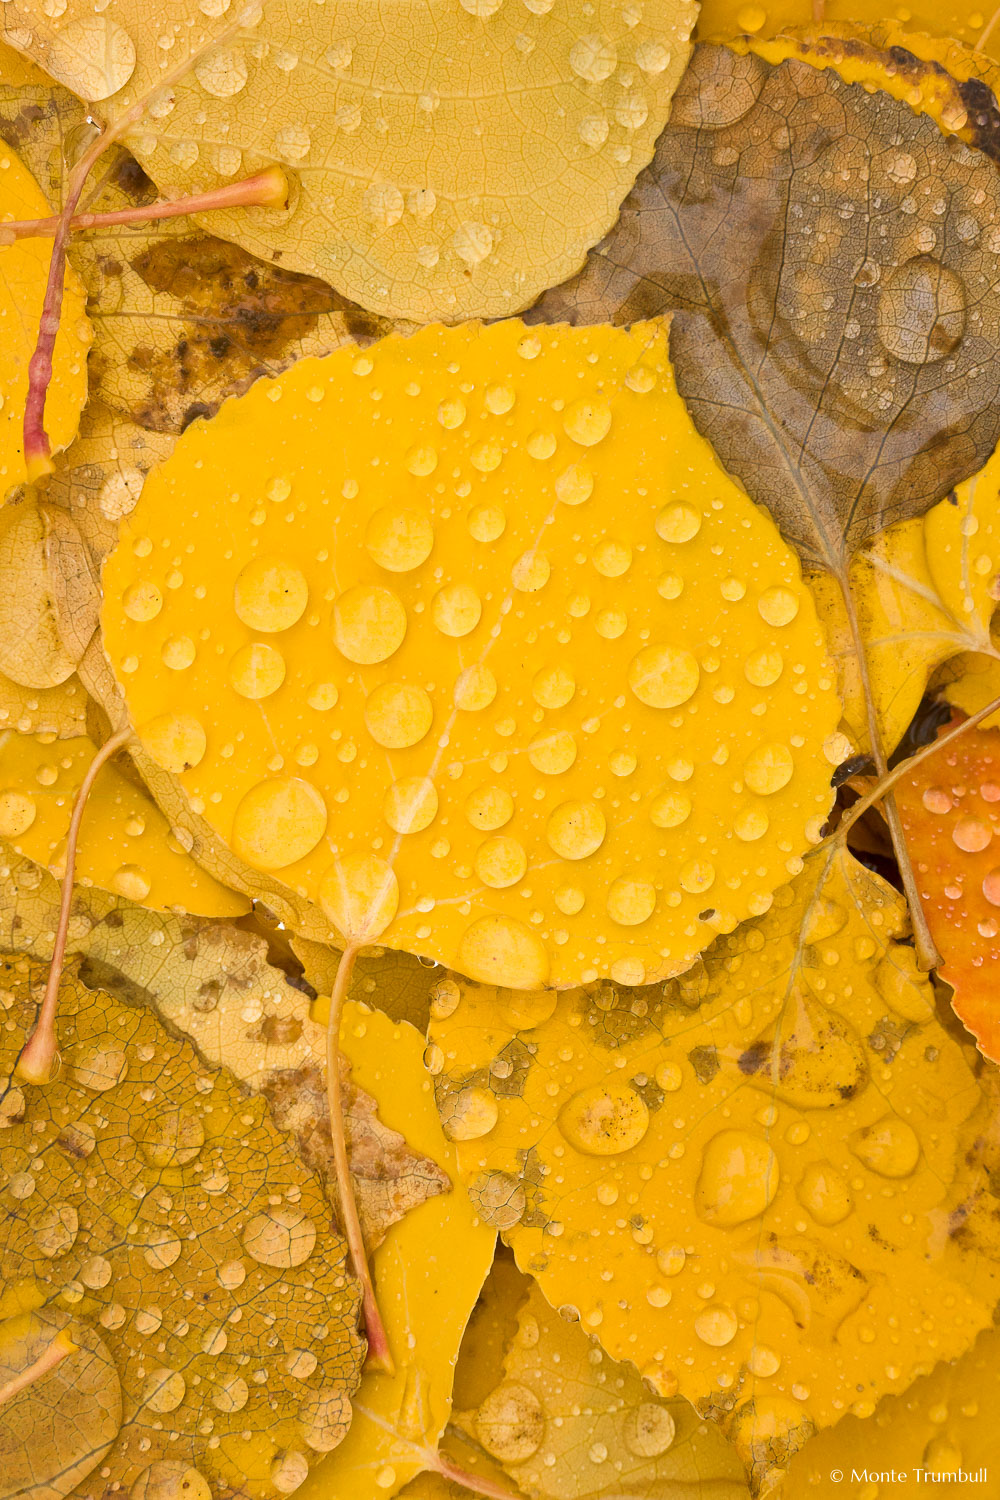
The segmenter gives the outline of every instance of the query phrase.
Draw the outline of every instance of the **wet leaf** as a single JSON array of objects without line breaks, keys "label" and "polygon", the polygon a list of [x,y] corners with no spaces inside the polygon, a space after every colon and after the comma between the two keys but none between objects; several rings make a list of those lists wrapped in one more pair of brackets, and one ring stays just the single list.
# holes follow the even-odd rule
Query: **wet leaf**
[{"label": "wet leaf", "polygon": [[52,688],[65,682],[79,664],[97,626],[100,593],[95,571],[73,518],[56,505],[28,500],[6,507],[0,522],[0,671],[25,688]]},{"label": "wet leaf", "polygon": [[[188,911],[207,916],[238,916],[250,908],[247,898],[222,886],[194,862],[151,799],[111,763],[99,771],[82,824],[77,860],[77,878],[85,885],[95,885],[152,908]],[[25,735],[7,729],[0,732],[0,833],[16,852],[62,876],[65,864],[65,841],[78,791],[97,750],[86,736],[53,742],[52,735]]]},{"label": "wet leaf", "polygon": [[[842,1483],[830,1477],[837,1472],[878,1474],[907,1472],[919,1483],[959,1484],[958,1471],[977,1476],[964,1482],[984,1485],[1000,1460],[1000,1435],[995,1424],[986,1416],[990,1394],[1000,1380],[1000,1332],[993,1328],[982,1333],[973,1348],[955,1364],[939,1364],[933,1372],[918,1380],[902,1395],[884,1398],[873,1416],[863,1421],[849,1415],[830,1431],[819,1435],[793,1459],[785,1479],[774,1491],[775,1500],[797,1500],[803,1492],[819,1500],[835,1500],[842,1492]],[[917,1479],[918,1469],[931,1476]]]},{"label": "wet leaf", "polygon": [[35,688],[25,687],[0,673],[0,724],[17,730],[19,734],[47,734],[62,739],[76,738],[85,732],[87,725],[88,701],[86,693],[76,676],[72,675],[59,685],[49,688]]},{"label": "wet leaf", "polygon": [[535,1500],[579,1500],[626,1495],[637,1499],[666,1494],[679,1500],[707,1493],[721,1500],[746,1500],[748,1491],[741,1460],[716,1428],[703,1422],[686,1400],[653,1397],[632,1365],[616,1364],[596,1346],[577,1323],[567,1321],[548,1305],[535,1284],[523,1283],[515,1330],[500,1367],[492,1366],[490,1389],[476,1409],[457,1414],[456,1426],[498,1462],[523,1493]]},{"label": "wet leaf", "polygon": [[615,228],[575,281],[545,296],[538,317],[624,323],[677,307],[671,343],[680,391],[723,462],[774,515],[804,556],[842,575],[851,553],[890,523],[920,513],[987,461],[1000,431],[991,393],[1000,385],[1000,269],[990,245],[1000,243],[996,165],[883,91],[868,92],[794,59],[773,67],[754,55],[706,45],[698,48],[650,167],[640,176]]},{"label": "wet leaf", "polygon": [[[641,14],[626,14],[608,0],[583,8],[517,10],[486,0],[431,4],[412,12],[404,48],[394,15],[379,16],[360,3],[322,12],[306,0],[207,13],[193,0],[152,13],[144,0],[121,0],[97,18],[85,0],[71,0],[56,17],[42,0],[18,0],[4,8],[4,37],[113,122],[138,98],[148,100],[126,140],[158,185],[173,194],[215,187],[276,161],[286,167],[292,186],[287,208],[212,214],[210,227],[268,260],[320,277],[375,313],[421,319],[509,314],[578,267],[587,248],[608,229],[636,172],[649,158],[685,64],[697,7],[689,0],[650,0]],[[162,37],[180,24],[189,60],[171,51],[169,83],[164,84]]]},{"label": "wet leaf", "polygon": [[[56,1375],[26,1388],[5,1410],[5,1425],[18,1440],[11,1459],[61,1496],[69,1487],[60,1474],[66,1457],[82,1465],[81,1441],[91,1439],[89,1470],[99,1463],[109,1492],[167,1478],[169,1494],[207,1493],[209,1485],[251,1496],[276,1496],[344,1437],[364,1345],[355,1330],[357,1298],[327,1201],[300,1162],[292,1142],[274,1129],[263,1098],[248,1098],[229,1075],[212,1072],[147,1009],[89,991],[67,974],[62,1003],[64,1072],[46,1086],[11,1086],[4,1094],[4,1215],[1,1246],[6,1316],[31,1315],[33,1339],[21,1337],[19,1358],[29,1363],[34,1344],[63,1328],[102,1367],[107,1418],[74,1434],[74,1451],[62,1453],[42,1415],[55,1396],[62,1430],[68,1431],[87,1414],[85,1393],[62,1389]],[[35,997],[45,971],[21,958],[2,964],[7,1017],[2,1072],[8,1077],[35,1013]],[[0,1347],[9,1359],[11,1329],[0,1323]]]},{"label": "wet leaf", "polygon": [[[814,0],[769,0],[766,5],[747,4],[745,0],[702,0],[696,37],[707,40],[727,40],[749,34],[757,38],[771,37],[790,29],[810,28],[814,21]],[[991,17],[990,8],[970,9],[965,0],[915,0],[906,6],[906,34],[909,39],[916,33],[955,39],[969,47],[980,46],[992,56],[997,56],[1000,39],[988,24]],[[823,0],[824,30],[862,24],[886,23],[899,32],[904,28],[897,20],[899,7],[887,0]]]},{"label": "wet leaf", "polygon": [[[763,908],[800,853],[817,839],[832,797],[824,743],[840,717],[831,672],[797,563],[768,520],[716,466],[673,391],[663,324],[637,325],[631,332],[539,330],[511,322],[384,339],[369,352],[300,363],[183,435],[171,460],[151,475],[105,569],[104,643],[146,753],[177,778],[190,805],[249,869],[238,884],[253,892],[255,870],[281,884],[296,927],[311,903],[355,946],[375,939],[504,983],[565,985],[609,974],[636,981],[682,970],[718,931]],[[184,492],[184,568],[162,563],[176,552]],[[521,679],[530,652],[530,700]],[[331,447],[331,422],[345,438]]]},{"label": "wet leaf", "polygon": [[664,986],[513,995],[467,984],[452,1015],[431,1025],[444,1130],[457,1140],[461,1172],[552,1305],[563,1308],[615,1358],[629,1358],[664,1396],[678,1392],[725,1426],[757,1481],[845,1408],[867,1413],[885,1391],[900,1391],[929,1361],[962,1353],[989,1319],[1000,1270],[998,1244],[939,1236],[939,1223],[967,1200],[972,1171],[965,1155],[983,1095],[960,1049],[936,1019],[931,984],[916,968],[901,897],[834,843],[813,854],[795,883],[780,890],[768,915],[720,940],[699,965]]},{"label": "wet leaf", "polygon": [[996,993],[995,968],[1000,958],[1000,805],[1000,748],[1000,730],[976,728],[968,731],[946,749],[929,757],[898,783],[898,800],[907,840],[912,853],[927,920],[944,959],[939,975],[954,989],[953,1007],[986,1056],[1000,1062],[1000,1004]]},{"label": "wet leaf", "polygon": [[387,1124],[405,1129],[411,1143],[457,1183],[453,1190],[422,1204],[391,1230],[374,1257],[374,1277],[398,1368],[395,1374],[367,1372],[354,1401],[354,1418],[348,1438],[301,1489],[302,1500],[349,1493],[352,1500],[376,1500],[394,1495],[417,1473],[434,1465],[438,1443],[450,1416],[452,1379],[462,1333],[492,1261],[496,1230],[483,1223],[455,1171],[454,1149],[441,1132],[430,1083],[422,1067],[423,1037],[406,1023],[396,1023],[351,1001],[344,1014],[343,1045],[359,1084],[378,1094]]},{"label": "wet leaf", "polygon": [[[447,1005],[452,982],[442,975],[440,967],[404,952],[376,947],[358,955],[350,983],[351,998],[375,1007],[395,1020],[408,1022],[422,1033],[426,1031],[432,1004],[437,993],[442,991]],[[305,979],[319,994],[330,995],[342,954],[333,947],[296,936],[292,940],[293,951],[303,964]]]},{"label": "wet leaf", "polygon": [[[152,911],[121,897],[85,887],[76,890],[68,938],[69,953],[80,955],[82,978],[129,1003],[151,1004],[176,1030],[190,1037],[212,1065],[225,1067],[252,1090],[266,1095],[275,1124],[293,1134],[304,1162],[334,1192],[328,1152],[329,1121],[322,1078],[325,1065],[325,1030],[311,1019],[309,997],[269,962],[263,939],[228,923]],[[380,1242],[387,1227],[429,1197],[449,1189],[449,1182],[434,1162],[408,1144],[408,1137],[384,1124],[374,1099],[351,1075],[345,1061],[348,1152],[371,1245]],[[50,958],[60,894],[53,879],[29,860],[7,857],[0,887],[0,943],[38,958]]]}]

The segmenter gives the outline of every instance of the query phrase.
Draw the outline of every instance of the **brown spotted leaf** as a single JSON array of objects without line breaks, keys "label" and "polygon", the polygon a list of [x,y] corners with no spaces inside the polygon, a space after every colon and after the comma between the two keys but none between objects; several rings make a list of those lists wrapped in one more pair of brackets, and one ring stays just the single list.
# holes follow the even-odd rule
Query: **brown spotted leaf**
[{"label": "brown spotted leaf", "polygon": [[[4,1028],[0,1064],[5,1112],[0,1228],[0,1264],[4,1286],[23,1289],[13,1320],[0,1322],[0,1361],[27,1369],[47,1341],[63,1330],[91,1357],[82,1375],[100,1386],[91,1395],[43,1374],[5,1406],[3,1449],[34,1495],[63,1496],[62,1466],[71,1462],[81,1480],[100,1463],[87,1488],[93,1496],[171,1494],[277,1500],[347,1434],[364,1345],[356,1329],[358,1298],[328,1201],[258,1097],[248,1097],[233,1075],[208,1068],[188,1041],[167,1030],[150,1007],[86,989],[72,970],[64,976],[60,1022],[64,1061],[58,1077],[43,1086],[7,1082],[34,1016],[45,969],[22,956],[0,960]],[[168,1489],[176,1467],[189,1470],[188,1488]],[[89,1418],[85,1435],[73,1429]]]},{"label": "brown spotted leaf", "polygon": [[919,513],[986,462],[1000,432],[1000,213],[995,162],[884,92],[868,92],[795,59],[773,66],[752,55],[707,45],[698,48],[650,167],[640,177],[613,232],[591,254],[581,275],[543,298],[534,316],[553,320],[630,322],[676,308],[671,345],[680,391],[724,463],[767,506],[805,557],[842,573],[847,555],[887,524]]}]

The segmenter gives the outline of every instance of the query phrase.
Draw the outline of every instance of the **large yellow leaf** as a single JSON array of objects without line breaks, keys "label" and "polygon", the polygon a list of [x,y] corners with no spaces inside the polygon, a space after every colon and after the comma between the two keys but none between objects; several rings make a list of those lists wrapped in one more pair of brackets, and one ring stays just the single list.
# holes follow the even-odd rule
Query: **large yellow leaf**
[{"label": "large yellow leaf", "polygon": [[1000,1283],[1000,1238],[992,1229],[973,1242],[946,1232],[950,1212],[961,1225],[974,1171],[965,1157],[982,1094],[961,1050],[935,1018],[931,984],[917,972],[900,897],[835,844],[811,855],[797,881],[778,892],[769,915],[724,939],[689,973],[662,987],[628,990],[608,985],[567,995],[524,995],[467,985],[449,1017],[432,1021],[430,1066],[439,1073],[441,1114],[474,1197],[507,1235],[522,1268],[535,1275],[549,1302],[575,1317],[617,1358],[629,1358],[663,1394],[678,1391],[726,1426],[758,1479],[816,1428],[834,1423],[844,1410],[867,1413],[885,1391],[899,1391],[937,1359],[961,1354],[990,1319]]},{"label": "large yellow leaf", "polygon": [[169,461],[150,476],[104,572],[105,647],[123,686],[128,713],[149,755],[178,776],[191,806],[249,867],[282,882],[293,910],[318,905],[350,942],[378,941],[440,959],[472,975],[521,986],[573,984],[609,974],[634,982],[681,971],[718,931],[768,907],[771,893],[818,835],[832,798],[824,744],[840,717],[831,670],[798,564],[766,516],[720,471],[673,390],[663,322],[616,330],[528,330],[512,321],[387,338],[360,356],[341,350],[322,363],[306,360],[186,432]]},{"label": "large yellow leaf", "polygon": [[158,186],[176,192],[216,187],[268,163],[281,162],[292,181],[287,208],[213,214],[210,226],[269,260],[324,278],[354,300],[379,313],[423,319],[507,314],[529,305],[541,290],[571,273],[610,225],[637,171],[648,161],[686,61],[697,8],[692,0],[651,0],[639,10],[604,1],[556,7],[543,0],[518,8],[491,0],[424,0],[382,13],[357,0],[331,9],[303,0],[233,6],[173,0],[116,0],[97,14],[86,0],[68,0],[57,13],[43,0],[19,0],[4,7],[4,37],[112,121],[144,99],[127,141]]},{"label": "large yellow leaf", "polygon": [[[460,1185],[415,1209],[389,1233],[372,1260],[380,1307],[397,1367],[393,1375],[373,1370],[365,1375],[355,1399],[352,1427],[344,1442],[301,1488],[301,1500],[388,1500],[419,1472],[434,1468],[438,1445],[451,1411],[452,1380],[462,1334],[492,1261],[496,1232],[480,1218],[464,1187]],[[416,1030],[351,1001],[343,1013],[342,1044],[359,1084],[378,1095],[384,1121],[404,1131],[411,1143],[456,1179],[454,1147],[443,1137],[430,1084],[421,1064],[424,1041]]]},{"label": "large yellow leaf", "polygon": [[[230,1075],[209,1070],[188,1042],[175,1039],[149,1009],[86,990],[71,972],[64,977],[61,1001],[62,1073],[46,1086],[10,1084],[3,1092],[4,1142],[0,1231],[4,1318],[21,1321],[0,1324],[0,1360],[19,1360],[22,1368],[62,1329],[103,1369],[105,1412],[81,1431],[76,1424],[87,1417],[86,1394],[53,1374],[31,1384],[4,1407],[4,1466],[55,1497],[69,1491],[89,1450],[103,1481],[124,1491],[194,1468],[185,1493],[206,1496],[210,1487],[263,1499],[288,1492],[346,1433],[364,1345],[356,1329],[358,1298],[328,1203],[289,1139],[275,1129],[263,1098],[249,1098]],[[6,1017],[0,1073],[7,1082],[35,1015],[35,994],[45,971],[22,957],[1,964]]]}]

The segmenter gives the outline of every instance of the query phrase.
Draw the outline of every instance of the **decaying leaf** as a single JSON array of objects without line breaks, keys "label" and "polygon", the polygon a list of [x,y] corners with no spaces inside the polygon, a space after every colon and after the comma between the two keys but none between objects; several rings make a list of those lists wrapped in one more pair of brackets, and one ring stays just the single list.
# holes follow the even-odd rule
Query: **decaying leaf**
[{"label": "decaying leaf", "polygon": [[98,623],[99,589],[95,572],[82,539],[71,517],[62,509],[45,501],[28,501],[6,507],[0,521],[0,671],[22,687],[46,688],[60,685],[69,678],[82,659]]},{"label": "decaying leaf", "polygon": [[282,882],[290,898],[318,905],[351,944],[375,940],[449,962],[470,975],[518,986],[567,985],[609,974],[636,982],[683,969],[717,932],[768,906],[771,892],[818,834],[832,799],[824,743],[840,717],[832,675],[798,564],[769,521],[721,471],[692,427],[672,385],[662,322],[615,330],[528,330],[515,321],[383,339],[368,352],[305,361],[185,432],[170,460],[150,476],[105,571],[105,645],[146,752],[178,778],[191,805],[246,865]]},{"label": "decaying leaf", "polygon": [[475,1410],[459,1413],[455,1424],[497,1461],[524,1494],[534,1500],[583,1500],[587,1497],[651,1497],[664,1494],[683,1500],[710,1493],[714,1500],[746,1500],[748,1490],[740,1457],[714,1426],[705,1423],[686,1400],[653,1397],[632,1365],[614,1363],[574,1322],[568,1322],[547,1304],[535,1284],[525,1283],[515,1333],[500,1367],[493,1366],[490,1390]]},{"label": "decaying leaf", "polygon": [[1000,730],[976,728],[968,730],[948,748],[928,757],[898,783],[897,796],[927,918],[944,960],[939,974],[954,989],[953,1008],[988,1057],[1000,1062],[1000,997],[997,992],[996,975],[1000,952]]},{"label": "decaying leaf", "polygon": [[[175,195],[219,186],[278,161],[293,183],[287,208],[211,214],[211,228],[268,260],[320,277],[376,313],[422,319],[509,314],[527,305],[543,290],[578,267],[586,250],[608,229],[637,170],[647,162],[685,64],[697,9],[691,0],[649,0],[642,12],[628,13],[606,0],[587,8],[503,7],[491,0],[435,0],[409,12],[404,43],[395,11],[381,15],[361,3],[324,10],[304,0],[208,13],[193,0],[150,6],[143,0],[116,0],[96,16],[85,0],[70,0],[57,16],[42,0],[18,0],[4,7],[4,38],[113,122],[138,100],[146,101],[126,140],[157,185]],[[169,82],[164,80],[162,39],[171,46]]]},{"label": "decaying leaf", "polygon": [[[376,947],[359,954],[350,981],[350,997],[375,1007],[395,1020],[408,1022],[421,1032],[426,1032],[432,1003],[449,1003],[452,982],[442,978],[439,966],[401,951]],[[303,966],[305,980],[320,994],[329,995],[334,987],[336,974],[342,954],[331,946],[295,936],[291,940],[292,949]]]},{"label": "decaying leaf", "polygon": [[[381,1244],[388,1229],[416,1207],[450,1187],[449,1175],[430,1158],[412,1152],[403,1134],[386,1126],[379,1117],[375,1099],[355,1084],[349,1062],[342,1058],[344,1127],[356,1198],[366,1247],[370,1253]],[[319,1061],[275,1074],[265,1088],[276,1123],[296,1135],[306,1162],[321,1180],[331,1182],[335,1179],[325,1081]],[[365,1023],[358,1023],[363,1037]]]},{"label": "decaying leaf", "polygon": [[[898,1391],[937,1359],[961,1354],[990,1319],[1000,1276],[1000,1234],[984,1231],[973,1245],[956,1234],[972,1171],[965,1153],[982,1093],[962,1053],[934,1016],[933,993],[906,943],[906,907],[895,892],[834,843],[812,854],[797,881],[777,892],[769,915],[721,939],[701,964],[663,987],[628,990],[607,985],[566,995],[506,993],[467,984],[451,1017],[432,1022],[429,1066],[438,1073],[440,1108],[474,1198],[500,1228],[549,1301],[594,1334],[614,1358],[630,1359],[663,1395],[678,1391],[725,1425],[758,1482],[816,1429],[830,1424],[846,1409],[868,1414],[885,1391]],[[953,1234],[939,1232],[954,1211]]]},{"label": "decaying leaf", "polygon": [[[293,1133],[304,1161],[334,1192],[324,1133],[329,1127],[320,1076],[325,1063],[325,1030],[310,1018],[309,997],[269,962],[262,939],[227,923],[156,912],[85,886],[76,892],[69,934],[69,951],[82,957],[82,978],[131,1004],[152,1004],[171,1026],[195,1040],[199,1053],[266,1097],[278,1126]],[[417,1204],[449,1187],[439,1168],[381,1120],[371,1095],[352,1080],[348,1091],[346,1121],[351,1166],[370,1244],[379,1243],[387,1228]],[[12,859],[0,871],[0,945],[49,959],[60,894],[52,878],[27,859]]]},{"label": "decaying leaf", "polygon": [[[1000,456],[994,454],[981,472],[961,484],[924,517],[899,524],[873,539],[851,562],[851,590],[867,651],[871,687],[886,753],[897,745],[915,715],[932,672],[943,663],[952,662],[948,676],[962,675],[962,682],[945,689],[945,696],[972,713],[1000,694],[1000,672],[990,670],[1000,659],[990,633],[1000,571]],[[816,571],[809,580],[832,646],[845,712],[845,729],[854,749],[869,747],[864,690],[841,593],[831,575]]]},{"label": "decaying leaf", "polygon": [[[871,1418],[863,1420],[848,1415],[831,1431],[818,1435],[791,1463],[786,1477],[774,1492],[774,1500],[798,1500],[804,1495],[820,1500],[837,1500],[845,1488],[836,1475],[852,1476],[854,1472],[883,1476],[905,1472],[914,1489],[918,1483],[962,1485],[960,1473],[975,1476],[963,1482],[976,1486],[989,1484],[1000,1462],[1000,1430],[992,1418],[993,1398],[1000,1382],[1000,1330],[990,1329],[981,1334],[973,1348],[955,1364],[942,1364],[899,1396],[885,1397]],[[861,1480],[881,1487],[872,1496],[891,1492],[892,1479]]]},{"label": "decaying leaf", "polygon": [[343,1045],[359,1085],[378,1095],[385,1123],[405,1132],[410,1143],[456,1182],[451,1191],[422,1204],[391,1230],[374,1257],[374,1274],[397,1368],[395,1374],[366,1372],[354,1402],[354,1419],[346,1440],[302,1487],[301,1500],[327,1500],[333,1496],[362,1500],[387,1500],[422,1470],[435,1468],[439,1440],[451,1413],[452,1379],[462,1333],[492,1261],[496,1230],[484,1223],[456,1175],[454,1147],[444,1138],[434,1105],[433,1092],[421,1065],[424,1040],[408,1023],[398,1023],[351,1001],[344,1012]]},{"label": "decaying leaf", "polygon": [[[4,1426],[17,1440],[10,1459],[50,1495],[66,1494],[87,1458],[79,1452],[80,1427],[92,1440],[90,1494],[147,1493],[163,1478],[167,1494],[275,1496],[288,1492],[346,1433],[364,1345],[356,1332],[357,1290],[344,1265],[344,1244],[332,1227],[332,1211],[288,1139],[275,1130],[263,1099],[246,1096],[230,1076],[208,1070],[188,1043],[167,1032],[149,1009],[86,990],[74,975],[66,974],[62,1003],[64,1072],[44,1087],[8,1082],[3,1097],[3,1214],[0,1245],[7,1318],[32,1317],[32,1327],[16,1346],[27,1363],[40,1341],[64,1328],[98,1370],[108,1399],[100,1421],[86,1422],[96,1397],[53,1374],[29,1386],[4,1409]],[[3,1076],[8,1079],[32,1019],[44,970],[20,957],[3,961]],[[77,1428],[74,1453],[60,1452],[55,1433]],[[11,1358],[11,1329],[0,1323],[0,1358]],[[58,1423],[43,1420],[55,1397]],[[75,1465],[65,1477],[61,1466],[70,1455]]]},{"label": "decaying leaf", "polygon": [[[98,773],[82,824],[76,864],[77,878],[145,905],[220,917],[242,915],[251,905],[243,894],[226,889],[192,860],[182,837],[173,834],[160,810],[140,788],[111,763]],[[14,850],[62,877],[65,863],[65,844],[71,815],[82,782],[97,750],[89,737],[55,741],[51,735],[22,735],[13,730],[0,730],[0,834]]]},{"label": "decaying leaf", "polygon": [[[0,347],[0,500],[27,479],[22,440],[22,417],[28,386],[28,366],[35,344],[48,273],[50,247],[46,240],[27,239],[0,245],[0,316],[3,320],[3,338]],[[91,341],[91,330],[85,314],[85,295],[76,275],[68,269],[63,287],[63,315],[55,345],[48,417],[52,448],[65,449],[74,435],[87,392],[86,354]],[[48,215],[50,207],[33,178],[9,145],[0,145],[0,219],[29,219]]]},{"label": "decaying leaf", "polygon": [[678,307],[670,343],[680,391],[723,462],[773,514],[804,556],[840,574],[857,547],[892,522],[918,514],[987,462],[1000,432],[1000,260],[997,165],[883,91],[869,92],[797,59],[772,66],[751,53],[704,45],[697,49],[650,167],[640,176],[615,228],[576,280],[544,297],[537,315],[558,320],[627,322]]}]

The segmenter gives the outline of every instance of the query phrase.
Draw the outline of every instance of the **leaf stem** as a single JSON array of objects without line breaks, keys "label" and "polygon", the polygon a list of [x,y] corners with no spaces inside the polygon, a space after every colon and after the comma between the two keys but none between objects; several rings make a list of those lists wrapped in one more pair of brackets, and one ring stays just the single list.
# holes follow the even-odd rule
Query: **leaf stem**
[{"label": "leaf stem", "polygon": [[67,838],[60,907],[45,992],[36,1023],[15,1064],[15,1074],[29,1083],[44,1084],[50,1080],[58,1055],[56,1024],[59,990],[64,962],[73,892],[77,848],[84,811],[96,778],[102,768],[132,736],[131,728],[126,726],[108,739],[95,755],[83,779],[73,807]]},{"label": "leaf stem", "polygon": [[521,1500],[519,1493],[511,1490],[487,1478],[463,1469],[444,1454],[438,1451],[434,1454],[433,1470],[446,1479],[488,1500]]},{"label": "leaf stem", "polygon": [[934,943],[924,912],[898,809],[891,788],[897,778],[890,778],[882,741],[865,642],[850,586],[849,576],[837,574],[841,589],[862,681],[871,751],[880,783],[888,794],[883,811],[888,825],[906,897],[910,907],[915,952],[919,969],[926,971],[939,967],[942,961]]},{"label": "leaf stem", "polygon": [[77,1351],[79,1347],[63,1329],[52,1340],[41,1354],[21,1372],[12,1376],[0,1386],[0,1408],[49,1373],[70,1355]]},{"label": "leaf stem", "polygon": [[91,143],[69,173],[66,195],[54,234],[49,270],[35,349],[29,362],[29,380],[23,420],[23,446],[27,477],[31,483],[53,471],[51,448],[44,421],[47,392],[52,378],[53,353],[61,315],[67,248],[73,219],[89,174],[102,154],[142,118],[151,98],[171,87],[189,72],[203,55],[224,43],[240,29],[241,22],[237,21],[187,56],[160,78],[153,89],[138,98]]},{"label": "leaf stem", "polygon": [[885,775],[874,788],[852,806],[830,838],[841,839],[854,824],[900,780],[911,772],[926,759],[944,749],[966,732],[1000,709],[1000,696],[920,750]]},{"label": "leaf stem", "polygon": [[[103,213],[74,214],[69,226],[73,232],[120,224],[134,224],[235,207],[263,206],[280,208],[288,199],[288,181],[279,167],[272,167],[253,176],[222,187],[179,199],[159,202],[146,206]],[[30,220],[0,222],[0,246],[22,238],[56,236],[62,221],[60,215]]]},{"label": "leaf stem", "polygon": [[395,1369],[387,1334],[378,1306],[368,1262],[349,1163],[344,1123],[341,1078],[340,1030],[344,1004],[359,948],[355,944],[343,950],[332,989],[327,1027],[327,1094],[331,1137],[342,1224],[354,1272],[362,1286],[363,1300],[362,1307],[368,1346],[366,1369],[393,1373]]}]

